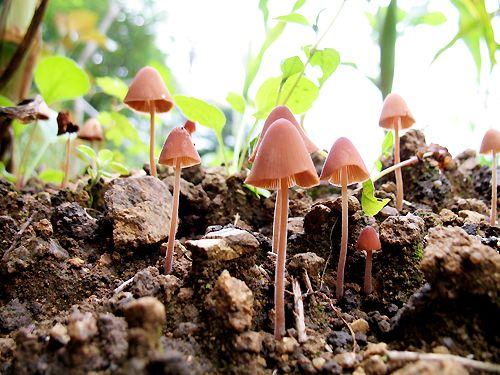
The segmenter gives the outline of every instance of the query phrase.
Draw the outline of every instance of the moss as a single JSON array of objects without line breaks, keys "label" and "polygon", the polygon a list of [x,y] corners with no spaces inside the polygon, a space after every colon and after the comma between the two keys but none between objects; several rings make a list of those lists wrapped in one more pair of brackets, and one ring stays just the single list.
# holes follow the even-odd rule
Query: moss
[{"label": "moss", "polygon": [[420,261],[422,259],[423,255],[423,247],[421,243],[418,243],[415,249],[414,255],[414,259]]}]

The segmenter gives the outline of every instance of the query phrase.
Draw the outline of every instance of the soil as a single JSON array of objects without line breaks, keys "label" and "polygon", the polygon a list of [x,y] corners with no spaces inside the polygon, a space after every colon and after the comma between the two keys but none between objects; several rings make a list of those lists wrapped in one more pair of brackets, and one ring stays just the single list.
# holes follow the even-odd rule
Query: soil
[{"label": "soil", "polygon": [[[351,186],[349,204],[349,245],[345,279],[345,297],[335,300],[335,281],[340,242],[341,203],[337,189],[326,184],[309,190],[290,189],[286,295],[286,337],[280,342],[273,338],[273,288],[275,256],[270,251],[275,194],[261,198],[243,186],[245,172],[227,178],[222,168],[191,167],[182,171],[178,236],[173,275],[162,274],[174,171],[159,167],[159,182],[143,173],[113,181],[102,181],[91,189],[84,177],[65,190],[33,181],[21,192],[5,181],[0,183],[0,374],[147,374],[263,374],[286,373],[325,374],[355,373],[359,374],[465,374],[482,372],[445,359],[438,361],[392,361],[387,350],[450,354],[498,364],[500,357],[499,317],[500,261],[499,246],[500,228],[488,224],[491,170],[477,163],[475,153],[469,150],[452,159],[445,149],[404,170],[405,204],[402,212],[394,211],[395,187],[392,174],[376,182],[376,196],[392,200],[377,216],[368,218],[360,208],[360,187]],[[366,225],[372,225],[379,231],[383,249],[373,255],[374,292],[368,296],[363,293],[365,254],[355,249],[356,238]],[[426,144],[423,133],[411,130],[401,138],[402,160],[438,147]],[[298,280],[303,296],[305,331],[298,332],[292,283]],[[318,153],[313,158],[319,169],[323,159]],[[383,160],[384,167],[392,164],[392,160]]]}]

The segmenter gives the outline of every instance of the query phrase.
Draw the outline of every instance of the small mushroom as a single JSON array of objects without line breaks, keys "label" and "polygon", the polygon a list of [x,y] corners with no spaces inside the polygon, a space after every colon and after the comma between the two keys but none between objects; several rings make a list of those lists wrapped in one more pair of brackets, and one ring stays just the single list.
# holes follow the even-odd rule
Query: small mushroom
[{"label": "small mushroom", "polygon": [[90,118],[84,123],[83,127],[79,131],[77,135],[78,138],[84,140],[88,141],[92,143],[96,142],[100,142],[104,140],[104,138],[101,123],[95,118]]},{"label": "small mushroom", "polygon": [[187,120],[183,127],[183,128],[187,130],[190,135],[194,133],[196,130],[196,124],[193,122],[189,120]]},{"label": "small mushroom", "polygon": [[[308,152],[312,153],[318,150],[318,148],[308,137],[287,106],[281,105],[273,109],[268,116],[265,122],[258,141],[252,153],[249,157],[248,162],[253,163],[261,142],[269,127],[278,119],[286,119],[297,129],[305,144]],[[275,254],[277,250],[277,244],[279,236],[279,230],[280,224],[279,222],[280,216],[275,213],[273,225],[273,235],[272,250]],[[279,205],[280,203],[279,190],[277,191],[275,208],[278,212],[280,208]]]},{"label": "small mushroom", "polygon": [[70,166],[71,144],[71,134],[77,133],[79,129],[79,126],[73,122],[71,114],[67,111],[60,111],[57,117],[58,129],[57,135],[59,136],[67,133],[66,150],[66,156],[64,172],[64,177],[63,181],[61,185],[61,189],[66,188],[68,183],[69,178]]},{"label": "small mushroom", "polygon": [[[394,164],[400,164],[400,148],[399,131],[405,129],[410,128],[415,122],[415,120],[410,112],[406,103],[401,96],[395,93],[391,93],[385,98],[379,122],[380,127],[394,131]],[[396,199],[396,207],[398,211],[401,211],[403,207],[403,184],[401,168],[397,168],[395,172],[397,190]]]},{"label": "small mushroom", "polygon": [[[173,199],[169,235],[165,260],[165,274],[171,273],[173,264],[173,253],[175,242],[175,237],[177,229],[180,183],[180,177],[181,169],[195,165],[200,164],[201,160],[199,155],[195,148],[190,136],[190,132],[187,130],[186,126],[175,128],[171,131],[166,140],[159,158],[159,164],[171,166],[175,168],[175,173]],[[188,125],[188,129],[195,130],[194,122]]]},{"label": "small mushroom", "polygon": [[341,247],[337,271],[336,297],[340,299],[343,295],[344,283],[344,271],[347,253],[348,229],[348,206],[347,185],[365,181],[370,177],[365,165],[359,153],[349,139],[342,137],[337,140],[333,145],[324,164],[321,176],[321,181],[327,181],[335,186],[341,186],[342,192],[342,228]]},{"label": "small mushroom", "polygon": [[493,159],[492,168],[492,178],[491,183],[492,191],[491,206],[490,225],[495,226],[497,219],[497,207],[498,203],[497,196],[497,153],[500,152],[500,131],[493,129],[489,129],[485,134],[482,141],[480,149],[481,154],[491,154]]},{"label": "small mushroom", "polygon": [[370,226],[368,226],[363,229],[358,238],[356,246],[357,250],[364,251],[366,252],[366,259],[364,281],[364,291],[366,295],[371,294],[373,290],[372,283],[372,255],[373,251],[377,251],[381,249],[381,245],[378,234],[374,228]]},{"label": "small mushroom", "polygon": [[161,76],[155,68],[147,66],[138,71],[130,86],[124,101],[128,106],[137,111],[150,114],[150,172],[152,176],[156,177],[157,173],[154,154],[155,146],[155,113],[160,112],[169,112],[173,107],[173,101],[169,92]]},{"label": "small mushroom", "polygon": [[288,189],[296,185],[306,188],[316,186],[319,182],[316,171],[300,133],[296,127],[289,121],[284,119],[278,119],[270,126],[262,137],[262,141],[255,156],[254,163],[245,183],[261,188],[278,190],[280,204],[276,203],[275,215],[280,215],[279,236],[277,247],[277,256],[275,276],[275,292],[274,296],[275,308],[275,328],[274,333],[276,339],[281,339],[285,331],[285,314],[284,293],[287,232],[288,204]]}]

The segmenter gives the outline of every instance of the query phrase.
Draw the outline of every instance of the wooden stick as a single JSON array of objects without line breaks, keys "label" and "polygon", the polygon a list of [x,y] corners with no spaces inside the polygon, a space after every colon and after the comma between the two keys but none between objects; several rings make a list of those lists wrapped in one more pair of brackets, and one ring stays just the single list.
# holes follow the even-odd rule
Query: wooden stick
[{"label": "wooden stick", "polygon": [[175,162],[175,178],[174,183],[173,202],[172,206],[170,228],[166,254],[165,261],[165,273],[169,275],[172,271],[173,263],[173,255],[175,243],[175,238],[177,229],[178,215],[179,198],[180,184],[180,178],[181,168],[180,159],[176,157]]},{"label": "wooden stick", "polygon": [[293,279],[292,286],[293,290],[294,300],[295,319],[298,338],[298,342],[302,343],[306,342],[308,338],[305,329],[305,322],[304,309],[301,290],[299,282],[297,279]]}]

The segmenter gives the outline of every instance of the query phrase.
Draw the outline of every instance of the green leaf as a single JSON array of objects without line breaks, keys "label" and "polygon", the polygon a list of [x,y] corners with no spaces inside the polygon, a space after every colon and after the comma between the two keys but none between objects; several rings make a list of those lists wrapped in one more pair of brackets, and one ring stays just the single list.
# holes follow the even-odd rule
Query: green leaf
[{"label": "green leaf", "polygon": [[392,131],[387,131],[386,134],[382,143],[381,150],[381,155],[384,156],[389,156],[392,154],[394,143],[394,136]]},{"label": "green leaf", "polygon": [[113,142],[116,147],[119,147],[123,145],[130,146],[130,143],[138,147],[146,147],[142,141],[137,130],[130,122],[127,117],[117,112],[100,112],[98,118],[105,130],[105,138]]},{"label": "green leaf", "polygon": [[428,12],[414,17],[410,19],[410,24],[414,26],[421,25],[426,25],[435,26],[440,25],[446,22],[446,18],[445,15],[441,12]]},{"label": "green leaf", "polygon": [[240,95],[236,93],[232,92],[229,92],[226,98],[226,100],[234,110],[242,114],[245,112],[246,102],[244,98]]},{"label": "green leaf", "polygon": [[129,169],[124,165],[120,163],[113,161],[112,160],[109,164],[109,168],[115,172],[120,174],[121,175],[129,175],[130,173]]},{"label": "green leaf", "polygon": [[267,26],[268,19],[269,17],[268,0],[259,0],[259,4],[258,6],[260,10],[262,13],[264,24],[265,25]]},{"label": "green leaf", "polygon": [[0,106],[5,107],[9,107],[14,105],[14,103],[8,98],[4,96],[0,95]]},{"label": "green leaf", "polygon": [[52,169],[44,169],[38,176],[39,179],[45,183],[52,183],[57,185],[61,183],[62,182],[64,177],[64,173],[62,170]]},{"label": "green leaf", "polygon": [[174,95],[174,101],[185,117],[194,122],[212,129],[218,134],[222,134],[222,130],[226,122],[225,114],[217,107],[197,98],[180,95]]},{"label": "green leaf", "polygon": [[265,198],[269,198],[271,196],[271,192],[268,190],[261,188],[255,187],[251,185],[245,184],[243,184],[244,187],[250,191],[258,198],[262,197],[261,196]]},{"label": "green leaf", "polygon": [[275,77],[267,79],[263,82],[257,91],[255,98],[255,104],[257,111],[256,118],[259,119],[265,118],[274,107],[276,103],[277,97],[280,87],[281,77]]},{"label": "green leaf", "polygon": [[291,76],[297,73],[300,73],[304,71],[304,64],[298,56],[294,56],[286,59],[281,63],[281,70],[283,74],[282,79],[283,82]]},{"label": "green leaf", "polygon": [[[335,49],[331,48],[326,48],[322,50],[315,50],[310,60],[311,66],[317,66],[321,69],[323,74],[318,80],[321,87],[325,82],[336,70],[340,63],[340,54]],[[308,57],[310,52],[308,48],[305,50]]]},{"label": "green leaf", "polygon": [[292,11],[294,12],[299,9],[305,4],[306,0],[297,0],[294,5]]},{"label": "green leaf", "polygon": [[319,95],[319,87],[310,80],[299,73],[297,73],[288,78],[282,88],[280,104],[286,104],[294,114],[301,114],[309,110],[312,105]]},{"label": "green leaf", "polygon": [[122,102],[125,97],[128,90],[128,86],[121,79],[114,77],[100,77],[96,79],[97,85],[101,88],[103,92],[109,95],[117,98]]},{"label": "green leaf", "polygon": [[386,12],[385,17],[380,36],[380,51],[381,55],[380,64],[380,83],[379,87],[384,99],[392,90],[393,80],[394,76],[395,56],[395,51],[397,36],[397,10],[398,12],[397,4],[397,0],[391,0]]},{"label": "green leaf", "polygon": [[306,17],[301,14],[297,13],[290,13],[290,14],[277,17],[274,19],[284,22],[291,23],[295,23],[308,26],[309,22]]},{"label": "green leaf", "polygon": [[103,149],[98,152],[98,161],[100,166],[103,167],[107,166],[109,162],[111,162],[113,158],[113,153],[111,150],[105,149]]},{"label": "green leaf", "polygon": [[89,78],[86,72],[76,64],[76,62],[68,58],[61,56],[53,56],[42,59],[38,64],[35,70],[34,79],[40,93],[49,105],[60,101],[73,99],[86,94],[90,88]]},{"label": "green leaf", "polygon": [[374,185],[371,178],[363,183],[363,187],[361,201],[362,208],[366,215],[370,216],[374,216],[387,205],[390,200],[389,198],[379,199],[374,196],[375,188],[374,190]]},{"label": "green leaf", "polygon": [[16,183],[16,179],[15,175],[12,174],[7,171],[4,163],[0,161],[0,176],[1,176],[8,181],[12,183]]},{"label": "green leaf", "polygon": [[77,147],[77,151],[81,153],[81,154],[89,159],[89,161],[97,160],[97,155],[94,150],[90,147],[86,145],[80,145]]}]

